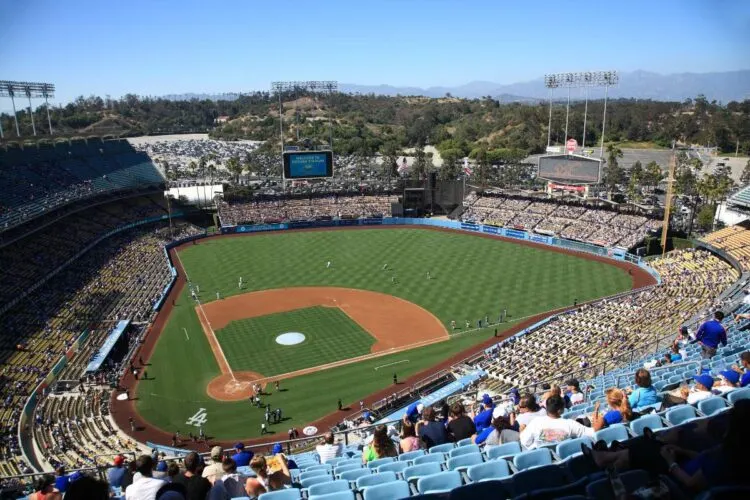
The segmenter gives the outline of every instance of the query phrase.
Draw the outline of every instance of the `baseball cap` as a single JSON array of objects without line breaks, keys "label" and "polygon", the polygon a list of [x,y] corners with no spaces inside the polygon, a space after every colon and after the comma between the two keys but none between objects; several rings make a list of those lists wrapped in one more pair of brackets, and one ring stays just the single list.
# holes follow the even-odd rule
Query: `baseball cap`
[{"label": "baseball cap", "polygon": [[419,413],[423,413],[422,412],[424,408],[424,404],[420,403],[419,403],[416,408]]},{"label": "baseball cap", "polygon": [[78,471],[76,471],[68,477],[68,482],[71,483],[85,476],[84,475],[82,472]]},{"label": "baseball cap", "polygon": [[739,382],[740,378],[740,377],[739,373],[738,373],[733,370],[724,370],[720,372],[720,375],[733,385],[735,385]]},{"label": "baseball cap", "polygon": [[695,381],[706,387],[706,388],[710,390],[714,383],[714,379],[709,375],[704,374],[696,376],[693,377]]},{"label": "baseball cap", "polygon": [[116,457],[115,455],[113,462],[115,466],[119,466],[123,464],[124,462],[124,457],[121,455],[117,455]]},{"label": "baseball cap", "polygon": [[244,449],[244,444],[242,443],[237,443],[234,445],[234,449],[236,449],[240,450]]},{"label": "baseball cap", "polygon": [[166,462],[162,460],[157,464],[156,471],[161,472],[166,472],[168,468],[167,464]]},{"label": "baseball cap", "polygon": [[218,446],[214,446],[211,450],[211,456],[212,458],[221,457],[223,451],[222,447]]},{"label": "baseball cap", "polygon": [[276,443],[273,447],[272,452],[274,454],[278,454],[283,452],[283,449],[281,444],[280,443]]},{"label": "baseball cap", "polygon": [[501,406],[498,406],[493,409],[492,416],[493,420],[498,418],[507,416],[507,409],[505,406],[499,405]]}]

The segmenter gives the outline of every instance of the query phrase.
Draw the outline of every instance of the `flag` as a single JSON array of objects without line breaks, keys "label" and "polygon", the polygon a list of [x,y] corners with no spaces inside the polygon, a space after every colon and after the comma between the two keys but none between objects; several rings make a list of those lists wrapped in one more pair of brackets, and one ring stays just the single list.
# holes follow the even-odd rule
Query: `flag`
[{"label": "flag", "polygon": [[466,176],[471,176],[473,172],[472,168],[469,164],[468,157],[464,157],[463,171]]},{"label": "flag", "polygon": [[404,172],[408,170],[407,160],[406,157],[403,157],[403,160],[400,166],[399,165],[397,170],[399,174],[403,174]]}]

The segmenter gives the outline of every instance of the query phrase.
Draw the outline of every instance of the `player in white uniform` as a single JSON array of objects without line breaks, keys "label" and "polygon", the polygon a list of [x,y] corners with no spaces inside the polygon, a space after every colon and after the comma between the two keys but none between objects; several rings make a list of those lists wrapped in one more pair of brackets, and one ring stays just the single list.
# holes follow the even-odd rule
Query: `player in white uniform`
[{"label": "player in white uniform", "polygon": [[326,269],[327,267],[327,269],[331,267],[332,264],[331,261],[327,261]]},{"label": "player in white uniform", "polygon": [[219,300],[220,300],[220,292],[218,291],[216,291],[216,299]]},{"label": "player in white uniform", "polygon": [[243,281],[242,277],[239,277],[238,286],[238,288],[242,288]]},{"label": "player in white uniform", "polygon": [[387,270],[388,266],[388,265],[386,262],[383,266],[382,270]]}]

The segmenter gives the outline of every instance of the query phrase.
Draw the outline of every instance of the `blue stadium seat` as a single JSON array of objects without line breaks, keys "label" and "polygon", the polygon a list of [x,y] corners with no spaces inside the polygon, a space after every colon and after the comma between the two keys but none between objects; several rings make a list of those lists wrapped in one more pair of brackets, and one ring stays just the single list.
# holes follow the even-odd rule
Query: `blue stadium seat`
[{"label": "blue stadium seat", "polygon": [[538,449],[532,450],[518,454],[513,457],[513,463],[517,471],[521,471],[532,467],[536,467],[551,464],[553,460],[552,454],[550,450],[546,448],[542,448]]},{"label": "blue stadium seat", "polygon": [[261,494],[258,498],[265,500],[299,500],[301,497],[301,490],[297,488],[290,488]]},{"label": "blue stadium seat", "polygon": [[431,454],[436,453],[447,453],[454,448],[454,444],[452,443],[447,443],[443,444],[434,446],[427,451]]},{"label": "blue stadium seat", "polygon": [[346,457],[334,457],[329,459],[325,462],[335,468],[338,463],[347,459]]},{"label": "blue stadium seat", "polygon": [[389,472],[393,472],[397,474],[402,474],[405,469],[409,467],[409,464],[406,462],[392,462],[390,463],[384,464],[380,466],[376,469],[376,473]]},{"label": "blue stadium seat", "polygon": [[403,471],[403,476],[405,480],[410,481],[417,479],[421,477],[436,474],[441,472],[441,465],[437,463],[426,463],[424,464],[414,465],[409,467]]},{"label": "blue stadium seat", "polygon": [[350,487],[349,482],[345,480],[334,480],[334,481],[313,485],[308,488],[308,496],[321,495],[343,491],[349,491]]},{"label": "blue stadium seat", "polygon": [[569,457],[581,453],[581,445],[584,444],[590,448],[593,444],[593,441],[587,437],[582,437],[584,438],[570,439],[566,440],[557,444],[555,450],[556,455],[562,460],[564,460]]},{"label": "blue stadium seat", "polygon": [[462,471],[466,469],[471,466],[481,464],[483,460],[481,453],[471,453],[473,454],[462,455],[452,458],[448,459],[447,464],[447,470],[457,470]]},{"label": "blue stadium seat", "polygon": [[704,400],[698,402],[697,409],[698,407],[698,411],[707,416],[711,416],[716,414],[729,408],[729,404],[724,398],[720,397],[711,397]]},{"label": "blue stadium seat", "polygon": [[620,424],[614,424],[595,433],[594,441],[604,440],[609,445],[616,440],[622,442],[626,441],[629,437],[626,425]]},{"label": "blue stadium seat", "polygon": [[356,464],[361,467],[363,466],[361,458],[352,458],[350,459],[344,460],[336,464],[337,467],[340,467],[353,464]]},{"label": "blue stadium seat", "polygon": [[338,477],[344,472],[352,470],[362,469],[362,465],[361,463],[359,464],[352,464],[337,466],[334,470],[334,476]]},{"label": "blue stadium seat", "polygon": [[398,480],[394,472],[383,472],[385,473],[372,474],[368,476],[364,476],[357,479],[356,484],[357,489],[360,490],[378,484],[382,484]]},{"label": "blue stadium seat", "polygon": [[404,453],[398,456],[398,460],[401,461],[412,461],[418,457],[425,455],[425,451],[423,450],[418,450],[410,452]]},{"label": "blue stadium seat", "polygon": [[377,469],[380,465],[384,465],[384,464],[393,462],[397,459],[393,457],[387,457],[379,459],[373,460],[367,463],[367,467],[370,469]]},{"label": "blue stadium seat", "polygon": [[454,458],[463,455],[476,453],[480,453],[480,448],[476,445],[467,445],[452,449],[448,453],[448,458]]},{"label": "blue stadium seat", "polygon": [[328,472],[326,473],[331,473],[333,469],[332,465],[328,464],[316,464],[304,468],[304,472],[317,471],[318,471],[322,470]]},{"label": "blue stadium seat", "polygon": [[689,421],[698,417],[696,410],[692,405],[680,405],[668,410],[665,414],[665,419],[671,426],[676,426]]},{"label": "blue stadium seat", "polygon": [[522,452],[521,447],[519,442],[515,441],[496,446],[493,446],[485,448],[485,453],[488,459],[490,460],[505,456],[511,456]]},{"label": "blue stadium seat", "polygon": [[460,440],[455,444],[459,447],[465,446],[473,444],[473,442],[472,438],[467,438]]},{"label": "blue stadium seat", "polygon": [[[647,472],[640,470],[635,470],[621,473],[619,476],[627,492],[631,493],[642,486],[646,486],[649,482],[649,476]],[[587,495],[598,500],[604,500],[615,499],[611,485],[610,480],[605,478],[590,483],[586,489]]]},{"label": "blue stadium seat", "polygon": [[411,492],[410,491],[409,484],[405,481],[394,481],[388,483],[371,486],[364,490],[363,496],[363,500],[394,500],[409,497]]},{"label": "blue stadium seat", "polygon": [[510,469],[506,460],[492,460],[487,462],[472,466],[467,469],[467,475],[472,482],[478,482],[483,481],[503,479],[511,475]]},{"label": "blue stadium seat", "polygon": [[649,428],[654,431],[664,428],[664,425],[659,415],[655,414],[650,414],[648,415],[644,415],[630,423],[630,429],[634,436],[642,436],[645,428]]},{"label": "blue stadium seat", "polygon": [[358,468],[360,469],[351,470],[343,472],[340,474],[339,478],[352,482],[356,482],[359,478],[371,475],[372,471],[366,468]]},{"label": "blue stadium seat", "polygon": [[329,473],[325,470],[308,470],[304,472],[302,472],[299,476],[299,481],[304,480],[312,477],[329,475],[327,474]]},{"label": "blue stadium seat", "polygon": [[350,490],[346,491],[342,491],[321,495],[309,496],[307,500],[355,500],[355,496],[353,491]]},{"label": "blue stadium seat", "polygon": [[569,477],[564,467],[554,464],[548,464],[538,467],[532,467],[517,473],[512,476],[512,481],[511,486],[515,496],[523,495],[541,487],[548,489],[561,487],[569,483]]},{"label": "blue stadium seat", "polygon": [[421,494],[428,493],[443,493],[448,492],[455,488],[459,487],[462,484],[460,472],[456,471],[445,471],[439,473],[419,478],[417,485],[418,492]]},{"label": "blue stadium seat", "polygon": [[332,482],[333,480],[332,476],[326,474],[321,476],[310,477],[300,481],[300,483],[304,489],[314,485],[319,484],[326,482]]},{"label": "blue stadium seat", "polygon": [[418,465],[428,463],[433,463],[444,464],[445,460],[444,454],[440,453],[441,454],[431,454],[418,457],[413,460],[414,465]]},{"label": "blue stadium seat", "polygon": [[744,399],[750,399],[750,387],[746,387],[729,392],[727,397],[728,401],[733,405],[738,401]]}]

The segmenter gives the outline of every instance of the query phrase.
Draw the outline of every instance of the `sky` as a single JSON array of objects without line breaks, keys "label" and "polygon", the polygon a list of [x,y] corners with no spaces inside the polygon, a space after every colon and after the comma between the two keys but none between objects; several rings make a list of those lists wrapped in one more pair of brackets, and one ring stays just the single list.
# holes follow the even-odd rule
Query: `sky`
[{"label": "sky", "polygon": [[157,96],[165,94],[239,92],[268,89],[273,80],[336,80],[342,83],[428,87],[461,85],[478,79],[504,84],[535,79],[548,72],[616,69],[625,72],[639,69],[661,73],[727,71],[750,68],[750,0],[588,0],[574,1],[460,0],[320,0],[316,1],[268,0],[221,1],[161,0],[0,0],[0,79],[49,82],[57,85],[55,104],[66,103],[81,94],[120,97],[127,93]]}]

